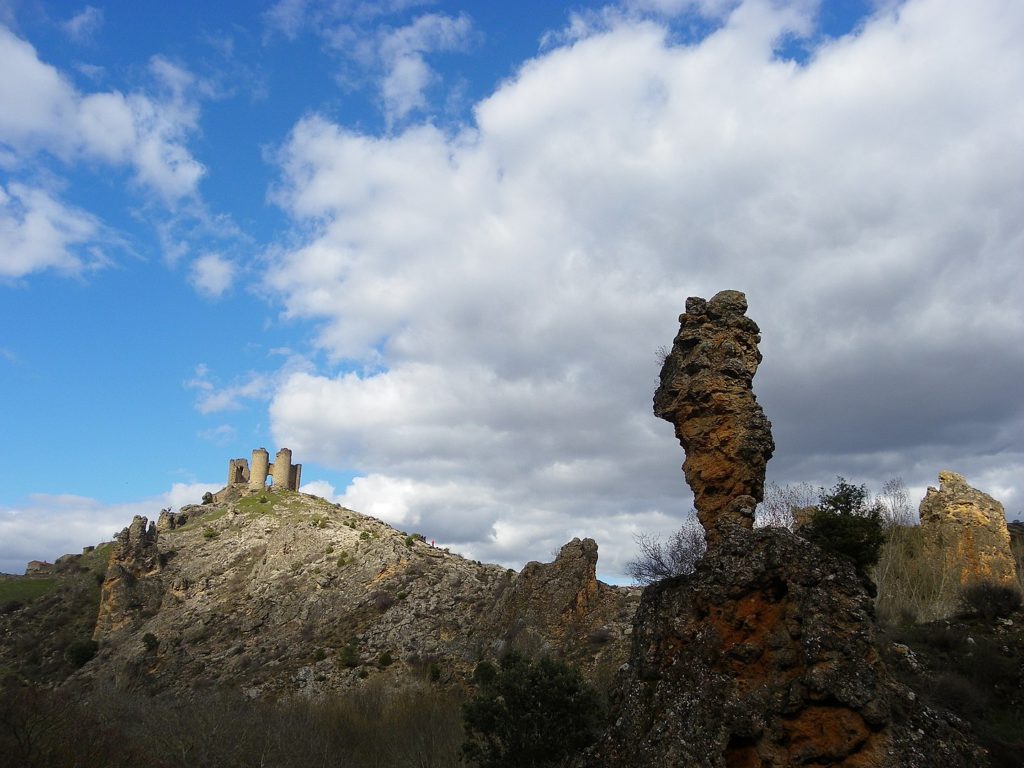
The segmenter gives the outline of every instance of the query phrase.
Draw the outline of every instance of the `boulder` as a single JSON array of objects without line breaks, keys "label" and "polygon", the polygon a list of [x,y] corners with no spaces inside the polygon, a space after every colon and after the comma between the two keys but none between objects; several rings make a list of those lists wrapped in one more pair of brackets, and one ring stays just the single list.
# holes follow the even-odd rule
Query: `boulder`
[{"label": "boulder", "polygon": [[612,697],[612,726],[577,766],[604,768],[782,767],[796,765],[836,765],[880,768],[985,765],[985,754],[962,734],[963,724],[951,715],[931,711],[890,676],[875,648],[873,604],[866,581],[851,563],[780,527],[751,530],[754,506],[762,498],[766,463],[774,447],[769,424],[751,391],[752,378],[760,360],[758,326],[745,316],[746,300],[738,291],[723,291],[707,302],[690,297],[654,399],[655,414],[673,422],[686,454],[683,470],[695,496],[698,515],[708,534],[708,548],[693,574],[666,580],[645,588],[634,622],[631,652]]}]

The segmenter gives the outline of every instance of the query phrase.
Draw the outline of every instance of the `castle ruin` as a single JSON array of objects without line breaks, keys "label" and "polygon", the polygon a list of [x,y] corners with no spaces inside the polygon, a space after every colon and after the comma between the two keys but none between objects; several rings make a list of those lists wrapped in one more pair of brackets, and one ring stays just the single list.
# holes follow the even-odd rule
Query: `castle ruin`
[{"label": "castle ruin", "polygon": [[292,464],[292,451],[287,448],[281,448],[277,453],[273,463],[269,463],[269,452],[263,447],[252,450],[251,464],[244,458],[229,459],[227,485],[228,489],[244,486],[251,490],[260,490],[265,488],[268,476],[271,477],[273,488],[297,491],[301,482],[301,464]]}]

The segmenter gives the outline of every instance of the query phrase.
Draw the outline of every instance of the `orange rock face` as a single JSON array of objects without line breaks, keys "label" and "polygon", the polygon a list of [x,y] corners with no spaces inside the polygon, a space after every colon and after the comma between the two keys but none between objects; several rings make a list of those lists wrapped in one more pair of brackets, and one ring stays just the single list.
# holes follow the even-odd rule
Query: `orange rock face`
[{"label": "orange rock face", "polygon": [[1016,565],[1003,506],[992,497],[970,486],[962,476],[954,472],[942,471],[939,475],[940,489],[928,488],[919,508],[921,528],[931,551],[943,560],[945,570],[951,577],[938,601],[936,615],[928,618],[943,618],[957,611],[960,591],[964,587],[981,582],[985,582],[1015,587],[1017,583]]},{"label": "orange rock face", "polygon": [[752,379],[762,358],[757,346],[760,340],[758,325],[745,315],[747,303],[743,292],[722,290],[709,301],[694,296],[686,300],[686,312],[680,316],[680,329],[661,371],[660,384],[654,396],[654,414],[673,423],[676,435],[687,454],[682,470],[694,494],[698,517],[712,541],[716,524],[723,518],[747,528],[752,527],[754,507],[763,497],[766,464],[775,449],[770,425],[752,391]]}]

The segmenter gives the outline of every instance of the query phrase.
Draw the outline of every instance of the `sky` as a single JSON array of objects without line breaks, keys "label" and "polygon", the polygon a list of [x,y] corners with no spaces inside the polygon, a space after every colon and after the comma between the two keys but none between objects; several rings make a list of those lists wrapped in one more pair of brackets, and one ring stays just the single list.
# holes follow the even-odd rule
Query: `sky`
[{"label": "sky", "polygon": [[829,487],[838,475],[876,490],[889,478],[901,477],[916,501],[946,468],[1002,501],[1011,520],[1024,514],[1024,5],[1017,0],[623,0],[572,3],[318,0],[93,4],[0,0],[0,571],[20,573],[29,559],[49,559],[107,539],[137,515],[194,502],[225,483],[228,459],[289,446],[310,491],[475,558],[517,568],[550,555],[575,535],[598,540],[602,578],[621,580],[639,533],[666,535],[690,517],[692,503],[671,425],[651,415],[660,348],[671,345],[686,298],[742,289],[762,333],[763,363],[753,383],[777,442],[767,480]]}]

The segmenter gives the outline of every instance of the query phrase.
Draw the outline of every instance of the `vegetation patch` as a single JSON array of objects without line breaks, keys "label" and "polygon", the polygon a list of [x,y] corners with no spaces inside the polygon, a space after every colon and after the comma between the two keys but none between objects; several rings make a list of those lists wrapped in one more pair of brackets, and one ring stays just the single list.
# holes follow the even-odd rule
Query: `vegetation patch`
[{"label": "vegetation patch", "polygon": [[48,578],[18,578],[0,580],[0,606],[15,601],[22,604],[30,602],[35,599],[53,591],[58,583],[56,579]]},{"label": "vegetation patch", "polygon": [[478,693],[462,707],[466,737],[461,754],[466,761],[481,768],[536,768],[561,765],[595,741],[603,723],[603,714],[599,696],[582,678],[574,668],[546,657],[534,662],[515,651],[503,655],[498,667],[485,661],[477,665],[473,677]]}]

